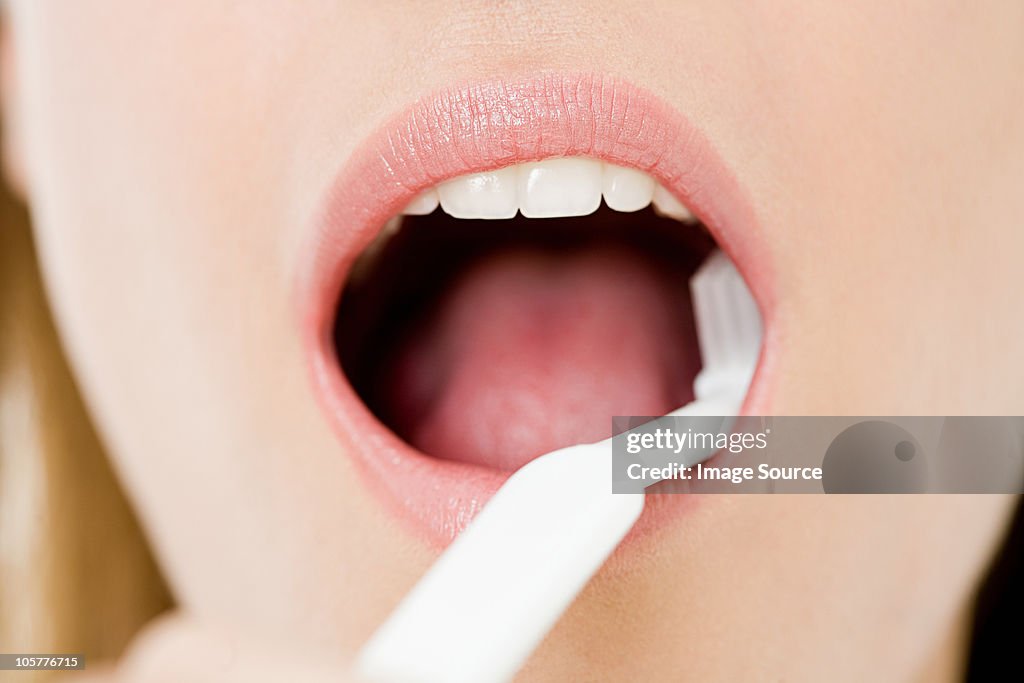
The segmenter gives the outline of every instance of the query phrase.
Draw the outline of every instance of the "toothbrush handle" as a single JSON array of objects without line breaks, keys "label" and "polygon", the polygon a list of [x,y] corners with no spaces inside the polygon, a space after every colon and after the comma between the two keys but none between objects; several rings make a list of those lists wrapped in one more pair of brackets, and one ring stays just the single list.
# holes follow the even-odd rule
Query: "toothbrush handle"
[{"label": "toothbrush handle", "polygon": [[516,472],[419,582],[362,650],[356,671],[369,680],[385,683],[496,683],[510,679],[637,520],[644,506],[644,495],[611,494],[611,441],[575,446],[545,455]]}]

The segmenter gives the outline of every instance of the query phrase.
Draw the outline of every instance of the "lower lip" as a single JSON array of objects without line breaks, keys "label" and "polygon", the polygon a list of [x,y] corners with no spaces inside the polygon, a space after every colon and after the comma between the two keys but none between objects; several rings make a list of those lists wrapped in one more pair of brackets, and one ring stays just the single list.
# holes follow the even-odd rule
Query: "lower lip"
[{"label": "lower lip", "polygon": [[[434,547],[447,545],[470,521],[508,477],[508,472],[430,457],[407,445],[371,414],[344,377],[336,359],[332,333],[336,305],[351,265],[390,217],[396,215],[419,192],[451,177],[557,156],[585,156],[640,169],[655,178],[695,212],[748,280],[765,321],[765,343],[743,412],[753,412],[764,405],[772,341],[770,270],[753,207],[704,134],[675,110],[650,93],[618,79],[591,74],[544,74],[535,77],[470,84],[428,95],[392,119],[363,143],[332,183],[311,240],[309,261],[301,264],[296,295],[317,394],[344,448],[355,460],[368,485],[411,531]],[[637,527],[650,528],[688,508],[691,496],[672,495],[650,509]]]}]

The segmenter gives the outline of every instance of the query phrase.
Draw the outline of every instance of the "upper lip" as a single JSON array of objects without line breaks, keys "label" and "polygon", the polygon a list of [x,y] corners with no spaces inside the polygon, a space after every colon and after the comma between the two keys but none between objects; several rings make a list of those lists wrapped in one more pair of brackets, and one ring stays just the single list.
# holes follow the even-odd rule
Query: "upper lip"
[{"label": "upper lip", "polygon": [[586,156],[641,170],[654,177],[696,214],[745,276],[759,305],[765,325],[765,343],[744,411],[762,402],[767,351],[771,348],[772,285],[754,209],[736,178],[697,125],[647,91],[618,78],[587,73],[549,73],[472,83],[428,95],[386,122],[357,149],[330,186],[313,228],[306,261],[299,265],[296,298],[317,394],[345,447],[390,501],[434,540],[444,542],[454,537],[505,479],[506,474],[473,465],[439,460],[419,453],[380,424],[351,389],[336,362],[332,333],[336,304],[351,265],[387,222],[421,191],[451,177],[557,156]]}]

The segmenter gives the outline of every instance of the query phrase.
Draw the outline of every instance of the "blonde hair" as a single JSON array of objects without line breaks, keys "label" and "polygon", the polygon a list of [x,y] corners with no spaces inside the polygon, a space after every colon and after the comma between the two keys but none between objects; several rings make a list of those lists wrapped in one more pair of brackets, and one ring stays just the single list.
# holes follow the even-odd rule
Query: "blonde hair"
[{"label": "blonde hair", "polygon": [[[6,188],[0,188],[0,652],[83,652],[90,663],[117,656],[142,624],[170,605],[170,598],[129,506],[102,451],[67,366],[44,297],[26,212]],[[52,680],[53,675],[47,672],[7,674],[20,683]]]}]

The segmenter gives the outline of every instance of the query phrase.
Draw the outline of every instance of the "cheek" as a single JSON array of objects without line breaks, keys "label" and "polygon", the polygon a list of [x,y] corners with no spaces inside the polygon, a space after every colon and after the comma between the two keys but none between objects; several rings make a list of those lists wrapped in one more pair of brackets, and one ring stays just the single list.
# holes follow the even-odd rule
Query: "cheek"
[{"label": "cheek", "polygon": [[[246,107],[253,104],[227,76],[233,52],[228,48],[216,55],[162,48],[177,40],[210,46],[212,36],[203,35],[201,13],[187,26],[179,16],[147,16],[133,3],[124,3],[112,28],[97,3],[82,2],[63,14],[64,3],[40,3],[16,18],[24,36],[19,53],[25,82],[32,199],[42,254],[56,307],[87,387],[112,416],[123,406],[135,417],[125,429],[146,432],[186,396],[203,397],[202,387],[237,384],[246,377],[250,339],[284,353],[290,342],[285,318],[284,277],[272,259],[285,247],[276,225],[287,220],[283,205],[271,205],[264,191],[273,168],[272,143],[255,152],[243,142],[256,134],[251,124],[228,125],[229,121],[246,121]],[[141,396],[157,404],[152,412],[138,402]],[[213,410],[207,405],[194,419]]]},{"label": "cheek", "polygon": [[[967,605],[979,567],[987,561],[1016,498],[996,496],[888,496],[738,495],[701,509],[691,520],[651,547],[642,581],[597,583],[588,589],[602,598],[580,603],[561,630],[567,640],[589,632],[596,652],[609,637],[640,644],[652,661],[662,652],[680,653],[693,679],[756,680],[767,669],[783,671],[796,680],[821,680],[840,670],[852,680],[910,680]],[[628,630],[621,627],[640,599],[650,606],[649,619],[630,618]],[[624,621],[608,620],[593,604],[620,606]],[[801,643],[800,658],[792,657],[793,643]]]},{"label": "cheek", "polygon": [[[47,282],[63,336],[88,402],[180,600],[205,612],[293,626],[300,633],[331,621],[331,638],[358,640],[380,617],[379,596],[399,593],[425,559],[399,542],[375,538],[374,548],[393,558],[386,562],[370,551],[353,558],[347,548],[366,545],[379,521],[312,398],[291,298],[296,254],[311,217],[307,195],[320,189],[339,155],[311,152],[311,141],[323,138],[295,124],[305,95],[288,91],[303,80],[286,71],[296,65],[272,64],[290,38],[260,33],[275,20],[274,13],[253,7],[259,22],[237,24],[200,2],[186,12],[178,5],[22,2],[15,15],[28,144],[31,201]],[[284,590],[281,586],[329,586],[325,591]],[[282,21],[277,30],[301,32],[303,26]],[[396,567],[393,577],[379,571],[381,565]],[[345,135],[331,145],[352,144]]]},{"label": "cheek", "polygon": [[744,105],[727,126],[743,132],[745,168],[752,178],[779,276],[778,332],[782,343],[778,372],[785,378],[773,403],[776,412],[802,413],[823,405],[847,414],[1013,412],[1022,399],[1004,373],[1024,373],[1012,346],[1024,331],[1021,302],[1009,295],[1023,284],[1017,257],[1023,247],[1024,195],[1012,186],[1024,175],[1024,83],[1014,75],[1024,68],[1024,9],[1008,2],[1001,12],[984,12],[960,3],[922,3],[900,11],[883,2],[789,12],[774,3],[747,44],[754,86],[742,88]]}]

